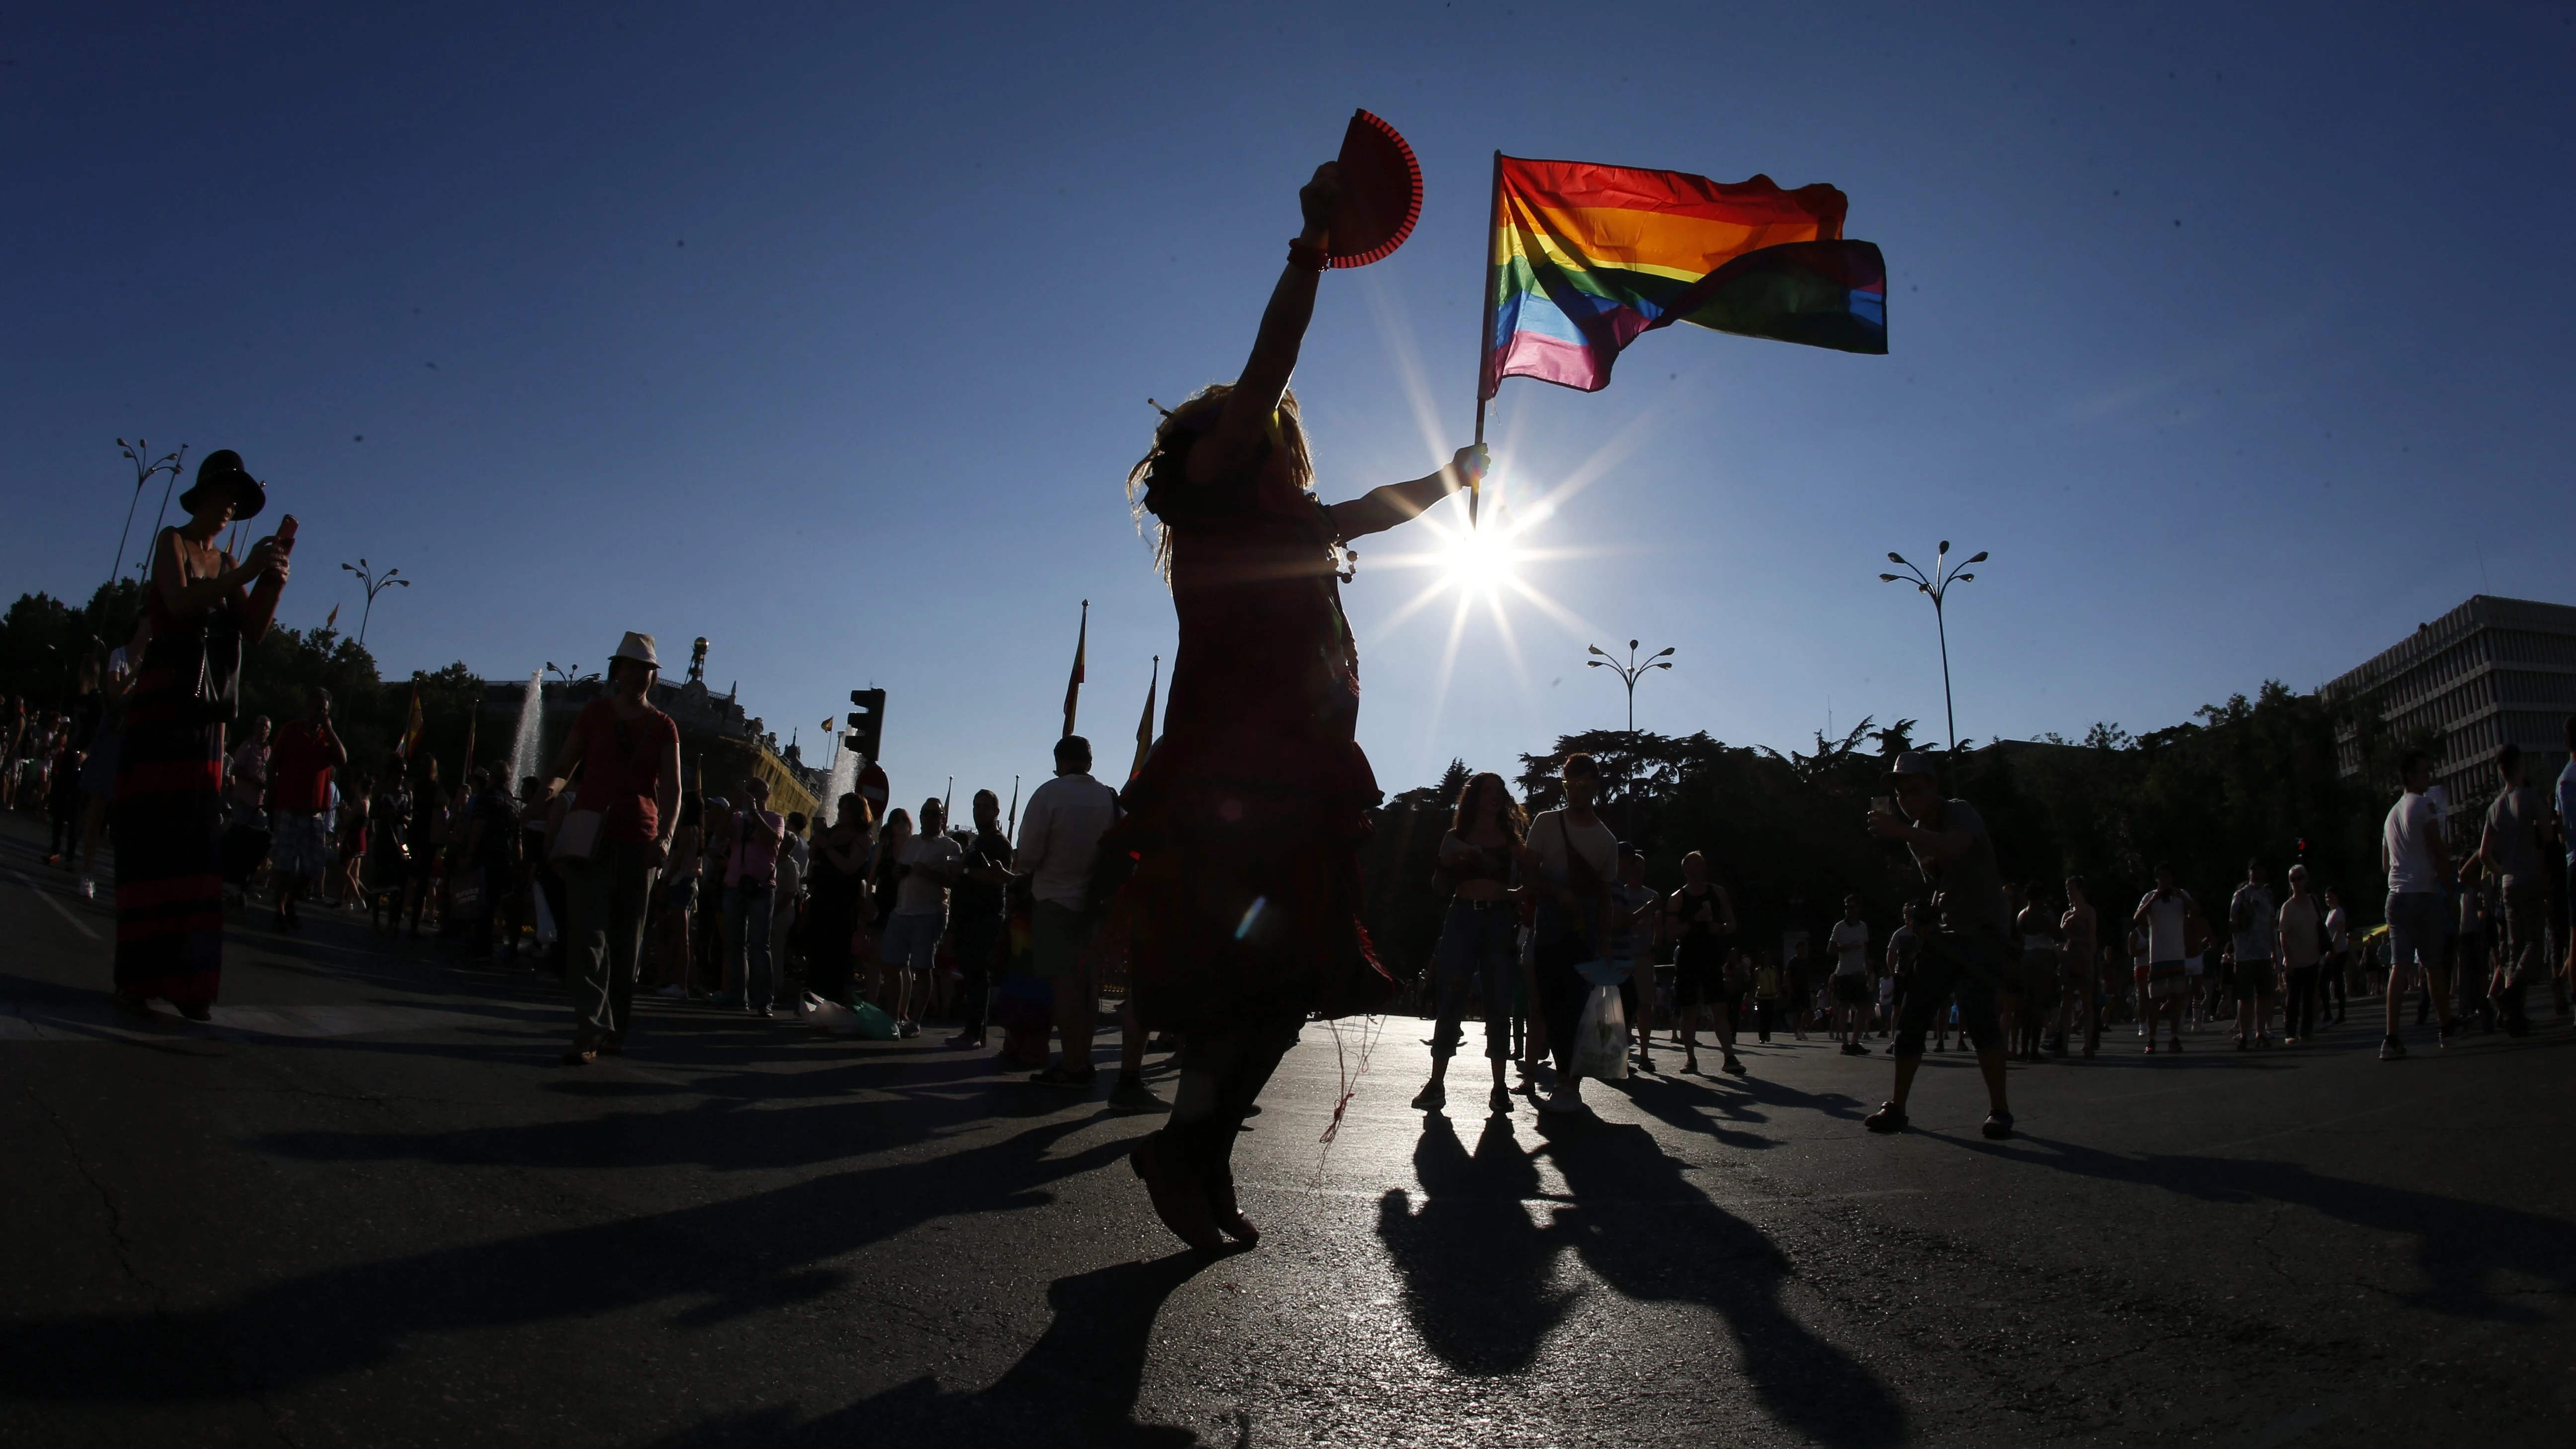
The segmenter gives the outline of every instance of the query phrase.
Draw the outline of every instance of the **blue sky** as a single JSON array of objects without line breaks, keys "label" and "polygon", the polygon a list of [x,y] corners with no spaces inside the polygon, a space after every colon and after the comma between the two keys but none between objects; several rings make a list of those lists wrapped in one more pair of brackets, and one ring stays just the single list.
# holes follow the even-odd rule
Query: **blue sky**
[{"label": "blue sky", "polygon": [[1,432],[0,588],[84,596],[106,574],[132,489],[111,437],[239,449],[304,527],[286,623],[358,614],[343,559],[403,569],[368,640],[391,675],[460,658],[491,678],[607,654],[623,628],[711,641],[711,680],[807,742],[858,684],[890,690],[887,760],[899,797],[1044,773],[1081,599],[1093,601],[1084,727],[1119,766],[1172,615],[1120,495],[1161,400],[1234,373],[1297,218],[1293,191],[1363,104],[1407,134],[1428,175],[1422,225],[1391,260],[1327,279],[1299,377],[1328,499],[1422,472],[1466,438],[1490,151],[1836,184],[1891,264],[1891,355],[1867,358],[1673,328],[1637,343],[1603,394],[1507,382],[1490,424],[1532,591],[1460,615],[1414,532],[1366,544],[1347,598],[1364,652],[1363,739],[1390,791],[1622,719],[1617,681],[1580,665],[1586,643],[1678,646],[1677,668],[1639,687],[1639,726],[1789,747],[1867,714],[1941,719],[1930,608],[1877,578],[1886,550],[1993,552],[1950,603],[1960,731],[1974,737],[2161,726],[2268,677],[2312,687],[2477,591],[2567,600],[2568,250],[2576,6],[1982,7],[1966,19],[1905,7],[1379,4],[1097,7],[49,7],[0,32]]}]

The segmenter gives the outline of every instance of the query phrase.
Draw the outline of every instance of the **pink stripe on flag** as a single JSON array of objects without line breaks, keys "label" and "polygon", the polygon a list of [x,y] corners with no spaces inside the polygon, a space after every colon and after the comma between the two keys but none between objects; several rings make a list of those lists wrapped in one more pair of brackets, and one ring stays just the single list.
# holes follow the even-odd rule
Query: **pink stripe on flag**
[{"label": "pink stripe on flag", "polygon": [[1584,391],[1596,391],[1607,382],[1598,372],[1590,350],[1557,338],[1527,331],[1515,332],[1498,360],[1497,377],[1531,377]]}]

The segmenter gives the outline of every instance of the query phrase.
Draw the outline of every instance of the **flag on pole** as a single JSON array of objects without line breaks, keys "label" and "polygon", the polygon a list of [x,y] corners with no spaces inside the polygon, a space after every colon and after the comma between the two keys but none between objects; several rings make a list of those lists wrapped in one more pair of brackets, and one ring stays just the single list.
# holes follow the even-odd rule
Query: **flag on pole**
[{"label": "flag on pole", "polygon": [[1607,386],[1616,355],[1640,334],[1681,320],[1725,332],[1869,354],[1886,353],[1884,260],[1875,244],[1841,239],[1848,199],[1829,184],[1784,190],[1762,174],[1735,185],[1677,172],[1496,156],[1489,303],[1480,399],[1492,398],[1504,377],[1530,377],[1589,392]]},{"label": "flag on pole", "polygon": [[1149,679],[1149,690],[1137,731],[1135,756],[1129,777],[1131,781],[1139,776],[1149,756],[1154,735],[1153,726],[1159,675],[1159,656],[1154,656],[1153,671]]},{"label": "flag on pole", "polygon": [[339,605],[335,603],[326,618],[324,629],[326,633],[335,631],[337,614]]},{"label": "flag on pole", "polygon": [[1084,599],[1076,653],[1063,706],[1063,737],[1071,737],[1075,732],[1077,709],[1079,691],[1085,679],[1085,653],[1087,642],[1087,617],[1088,601]]},{"label": "flag on pole", "polygon": [[423,730],[423,715],[416,683],[412,690],[405,729],[396,748],[396,754],[408,761],[411,757]]}]

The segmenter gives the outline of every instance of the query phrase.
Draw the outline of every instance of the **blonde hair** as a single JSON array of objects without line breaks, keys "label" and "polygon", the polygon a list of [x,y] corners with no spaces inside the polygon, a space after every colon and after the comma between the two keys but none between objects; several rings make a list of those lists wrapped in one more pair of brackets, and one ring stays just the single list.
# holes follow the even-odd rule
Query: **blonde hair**
[{"label": "blonde hair", "polygon": [[[1139,533],[1153,546],[1156,574],[1170,581],[1171,530],[1157,516],[1156,489],[1187,487],[1185,473],[1190,450],[1216,423],[1224,401],[1231,396],[1235,384],[1219,382],[1200,389],[1178,408],[1166,411],[1155,432],[1151,450],[1131,469],[1126,481],[1127,498]],[[1284,392],[1276,412],[1278,441],[1285,450],[1291,472],[1301,490],[1313,492],[1314,471],[1297,398],[1290,389]]]}]

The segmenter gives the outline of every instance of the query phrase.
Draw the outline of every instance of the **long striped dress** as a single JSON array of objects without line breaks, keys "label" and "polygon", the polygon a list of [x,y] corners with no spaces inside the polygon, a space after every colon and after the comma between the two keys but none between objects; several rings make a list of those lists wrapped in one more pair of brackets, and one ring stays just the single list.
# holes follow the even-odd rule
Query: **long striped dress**
[{"label": "long striped dress", "polygon": [[231,613],[247,638],[263,633],[275,592],[263,586],[253,598],[235,597],[182,620],[169,615],[158,586],[148,589],[145,606],[153,631],[128,701],[113,798],[117,935],[113,983],[120,994],[165,1000],[180,1007],[213,1003],[221,974],[223,913],[220,847],[224,816],[221,794],[225,726],[197,722],[192,700],[206,631]]}]

